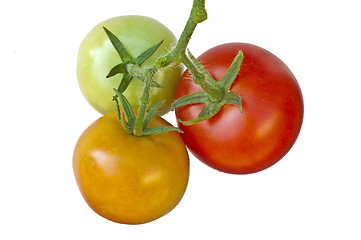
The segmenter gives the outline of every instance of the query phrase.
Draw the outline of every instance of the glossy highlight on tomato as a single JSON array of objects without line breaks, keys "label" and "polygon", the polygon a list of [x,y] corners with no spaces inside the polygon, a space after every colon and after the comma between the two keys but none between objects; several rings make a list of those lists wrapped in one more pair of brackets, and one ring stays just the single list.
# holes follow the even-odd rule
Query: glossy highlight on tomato
[{"label": "glossy highlight on tomato", "polygon": [[[184,132],[182,136],[189,150],[201,161],[213,168],[226,173],[241,174],[254,173],[265,169],[273,165],[286,155],[296,141],[302,125],[304,109],[302,93],[299,85],[295,77],[286,65],[276,56],[264,49],[254,45],[243,43],[227,43],[210,49],[197,58],[216,81],[220,80],[225,74],[239,50],[243,51],[244,57],[240,70],[230,90],[242,98],[243,114],[235,105],[226,105],[214,116],[208,120],[188,126],[179,123],[179,128]],[[195,92],[202,91],[200,87],[193,83],[191,73],[187,70],[182,76],[176,92],[176,98]],[[177,118],[186,121],[196,118],[204,104],[192,104],[175,109]]]},{"label": "glossy highlight on tomato", "polygon": [[[140,224],[152,221],[168,213],[177,205],[184,195],[187,186],[189,175],[189,160],[187,150],[179,133],[175,131],[139,137],[126,133],[115,113],[110,113],[98,119],[83,132],[76,145],[73,157],[73,170],[80,192],[90,207],[97,213],[105,218],[115,222],[126,224]],[[160,117],[156,115],[149,124],[150,128],[171,125]]]},{"label": "glossy highlight on tomato", "polygon": [[[122,62],[117,52],[102,27],[107,27],[122,43],[125,47],[128,53],[134,58],[138,56],[149,48],[163,40],[163,42],[154,54],[141,65],[147,67],[151,66],[161,57],[167,54],[176,43],[176,38],[168,28],[156,20],[145,16],[129,15],[111,18],[100,23],[91,30],[81,42],[78,53],[77,66],[77,75],[79,86],[84,96],[91,106],[103,115],[115,111],[115,106],[112,100],[114,93],[113,89],[118,87],[123,77],[123,73],[106,79],[106,77],[111,69]],[[177,85],[180,77],[183,71],[183,67],[179,64],[172,64],[164,68],[155,74],[154,79],[163,88],[152,88],[150,92],[151,106],[163,100],[167,101],[158,109],[158,115],[163,115],[170,111],[170,106],[174,98]],[[123,93],[134,109],[139,109],[139,99],[142,94],[144,84],[138,79],[134,79]]]}]

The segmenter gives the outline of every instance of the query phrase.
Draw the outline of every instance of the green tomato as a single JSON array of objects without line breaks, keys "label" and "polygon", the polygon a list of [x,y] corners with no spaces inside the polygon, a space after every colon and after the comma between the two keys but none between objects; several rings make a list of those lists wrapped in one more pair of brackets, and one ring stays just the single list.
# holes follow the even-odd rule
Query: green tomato
[{"label": "green tomato", "polygon": [[[142,16],[134,16],[130,15],[111,18],[100,23],[92,29],[81,43],[78,54],[77,69],[77,76],[80,88],[83,94],[92,107],[103,115],[115,111],[115,104],[112,100],[115,94],[112,88],[118,88],[124,74],[119,74],[109,78],[105,78],[111,69],[122,61],[107,36],[103,28],[104,26],[111,31],[123,44],[130,55],[135,58],[149,48],[163,40],[164,41],[154,54],[143,63],[142,66],[151,66],[161,57],[167,54],[176,43],[176,39],[172,32],[161,23],[151,18]],[[154,80],[164,88],[157,88],[153,87],[150,92],[150,102],[151,106],[155,105],[158,101],[166,100],[158,110],[158,115],[162,115],[169,112],[171,104],[174,98],[178,82],[183,71],[183,67],[177,64],[173,64],[156,72]],[[134,79],[123,93],[134,109],[139,109],[139,99],[142,94],[144,84],[138,79]]]}]

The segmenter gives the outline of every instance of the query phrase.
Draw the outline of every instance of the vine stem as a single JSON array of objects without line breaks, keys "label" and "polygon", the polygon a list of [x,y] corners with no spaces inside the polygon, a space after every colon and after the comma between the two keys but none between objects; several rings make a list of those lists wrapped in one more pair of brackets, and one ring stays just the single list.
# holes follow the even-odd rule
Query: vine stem
[{"label": "vine stem", "polygon": [[150,95],[151,81],[153,76],[157,70],[158,69],[155,65],[155,67],[146,69],[143,76],[144,76],[144,86],[142,95],[140,98],[140,105],[136,119],[134,127],[134,135],[137,136],[143,136],[143,132],[144,128],[143,126],[144,120],[146,114],[147,108],[150,102]]},{"label": "vine stem", "polygon": [[201,72],[199,70],[189,58],[187,54],[186,55],[186,50],[192,35],[197,25],[207,19],[207,13],[205,7],[205,0],[194,0],[191,12],[185,27],[178,41],[176,46],[169,54],[164,57],[159,59],[156,64],[159,67],[165,67],[172,63],[172,62],[183,63],[190,72],[192,73],[195,83],[201,86],[204,91],[207,92],[212,99],[220,99],[223,95],[222,93],[216,85],[207,79],[205,75]]},{"label": "vine stem", "polygon": [[186,54],[186,50],[192,35],[198,23],[204,22],[207,18],[207,13],[205,7],[205,0],[194,0],[191,12],[185,27],[179,39],[175,48],[169,53],[165,56],[159,59],[153,67],[147,69],[141,74],[144,78],[144,86],[142,95],[140,99],[140,105],[136,119],[134,127],[134,136],[142,136],[144,131],[143,126],[144,119],[147,111],[147,108],[150,102],[150,95],[151,81],[153,76],[158,69],[166,67],[170,64],[175,62],[178,63],[183,63],[189,70],[193,74],[194,78],[199,85],[211,96],[217,98],[220,93],[217,87],[208,82],[205,76],[198,69]]}]

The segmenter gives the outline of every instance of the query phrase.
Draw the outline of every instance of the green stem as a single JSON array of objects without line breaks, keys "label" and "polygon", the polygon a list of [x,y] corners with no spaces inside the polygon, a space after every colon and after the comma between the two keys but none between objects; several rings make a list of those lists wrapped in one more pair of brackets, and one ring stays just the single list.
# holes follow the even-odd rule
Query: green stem
[{"label": "green stem", "polygon": [[192,74],[194,82],[202,87],[203,90],[209,94],[212,99],[218,99],[222,98],[222,93],[216,85],[209,81],[203,73],[199,71],[199,70],[189,58],[186,53],[186,50],[192,35],[197,25],[207,19],[207,13],[205,7],[205,0],[194,0],[190,16],[176,46],[169,54],[162,58],[157,61],[156,65],[160,67],[165,67],[174,62],[183,63]]},{"label": "green stem", "polygon": [[182,62],[184,56],[186,56],[185,52],[192,35],[198,23],[204,22],[207,18],[207,15],[205,7],[205,0],[194,0],[190,16],[189,17],[184,29],[179,39],[175,48],[166,56],[160,59],[157,64],[162,67],[166,67],[173,62]]},{"label": "green stem", "polygon": [[[189,17],[185,27],[181,35],[177,45],[173,51],[173,53],[172,57],[176,59],[172,59],[174,60],[185,60],[182,58],[187,55],[185,53],[190,40],[197,25],[207,19],[207,13],[205,7],[205,0],[194,0],[190,16]],[[177,57],[177,56],[181,58],[177,59]]]},{"label": "green stem", "polygon": [[211,98],[216,100],[221,99],[223,95],[222,91],[220,91],[219,87],[214,84],[213,84],[207,79],[205,74],[201,73],[191,60],[186,55],[183,59],[183,63],[192,74],[194,83],[200,86]]},{"label": "green stem", "polygon": [[152,76],[153,76],[157,68],[149,68],[144,74],[144,86],[142,95],[140,98],[140,105],[136,119],[134,127],[134,135],[137,136],[143,136],[144,134],[143,124],[147,108],[150,102],[150,92]]},{"label": "green stem", "polygon": [[201,85],[207,92],[211,92],[212,96],[215,94],[216,90],[214,87],[207,83],[203,74],[199,71],[186,54],[186,49],[197,24],[207,19],[207,15],[205,7],[205,0],[194,0],[190,16],[184,29],[176,46],[169,54],[162,58],[158,60],[154,67],[146,70],[144,76],[144,87],[142,95],[140,99],[140,105],[134,127],[134,136],[143,136],[144,132],[143,125],[146,112],[148,106],[150,102],[150,93],[151,81],[154,74],[158,68],[162,68],[167,66],[173,62],[184,63],[194,76],[197,76],[197,79],[203,79]]}]

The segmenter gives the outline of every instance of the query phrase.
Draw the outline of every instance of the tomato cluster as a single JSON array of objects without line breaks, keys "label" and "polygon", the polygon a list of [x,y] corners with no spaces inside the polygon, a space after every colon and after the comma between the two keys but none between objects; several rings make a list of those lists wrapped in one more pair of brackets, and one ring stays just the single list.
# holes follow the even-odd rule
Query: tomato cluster
[{"label": "tomato cluster", "polygon": [[[189,159],[187,148],[201,161],[219,171],[235,174],[246,174],[258,172],[271,166],[284,157],[296,141],[301,128],[303,117],[303,100],[301,90],[295,77],[286,65],[273,54],[255,45],[243,43],[228,43],[211,48],[196,59],[188,51],[188,55],[179,55],[177,40],[169,29],[154,19],[140,16],[121,16],[104,21],[91,30],[81,44],[78,56],[77,74],[79,85],[85,97],[92,106],[103,115],[85,130],[76,144],[73,157],[73,170],[80,191],[88,205],[97,213],[105,218],[115,222],[129,224],[140,224],[155,220],[171,211],[179,202],[186,191],[189,175]],[[172,126],[160,117],[171,109],[175,109],[179,129]],[[189,41],[191,35],[183,34],[185,40]],[[205,16],[202,11],[199,15],[202,22]],[[182,63],[188,68],[184,73]]]}]

